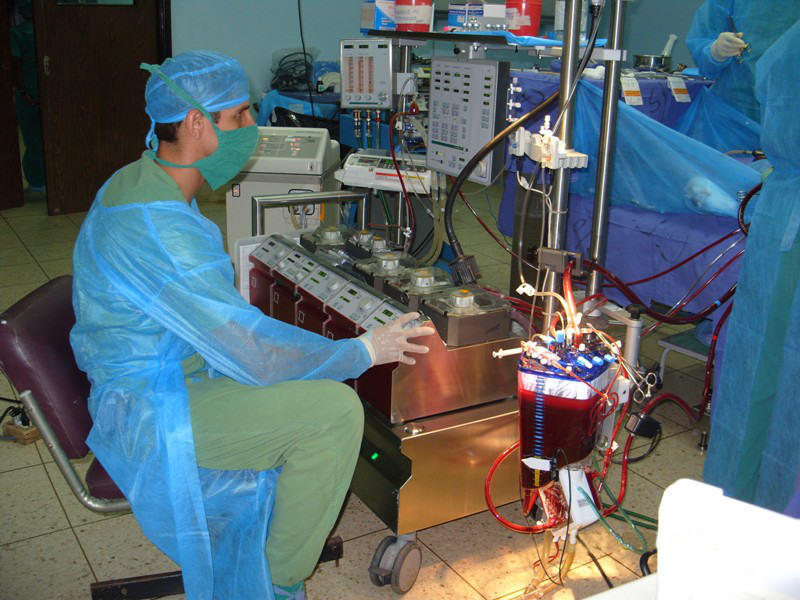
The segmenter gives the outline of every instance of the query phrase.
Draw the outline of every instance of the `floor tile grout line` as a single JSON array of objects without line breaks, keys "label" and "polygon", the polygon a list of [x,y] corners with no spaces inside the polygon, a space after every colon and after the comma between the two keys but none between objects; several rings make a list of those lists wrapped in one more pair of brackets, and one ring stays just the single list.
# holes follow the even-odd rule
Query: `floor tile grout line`
[{"label": "floor tile grout line", "polygon": [[[41,462],[30,465],[16,467],[0,471],[0,474],[12,473],[26,469],[34,468],[35,467],[44,466],[44,462]],[[7,442],[10,443],[17,443],[15,442]],[[41,457],[40,458],[41,461]]]},{"label": "floor tile grout line", "polygon": [[[43,463],[44,472],[51,486],[51,488],[61,509],[65,519],[71,529],[74,526],[68,514],[65,506],[57,490],[49,471]],[[57,464],[55,469],[59,470],[59,476],[62,476]]]},{"label": "floor tile grout line", "polygon": [[365,537],[371,536],[384,531],[392,532],[388,527],[384,526],[379,529],[360,534],[350,538],[342,538],[342,542],[346,543],[359,540]]},{"label": "floor tile grout line", "polygon": [[[642,576],[641,574],[631,569],[625,564],[617,559],[614,555],[610,553],[605,556],[609,558],[617,563],[630,572],[637,576],[637,578],[641,578]],[[598,561],[599,563],[599,558]]]},{"label": "floor tile grout line", "polygon": [[[13,227],[9,224],[15,234],[23,245],[26,250],[34,259],[35,263],[48,282],[52,279],[47,273],[40,263],[39,259],[36,256],[29,245],[22,239]],[[75,225],[72,221],[68,218],[69,222]],[[51,215],[44,215],[49,217],[53,215]],[[57,243],[65,243],[63,242],[54,242]],[[72,243],[74,246],[74,240]]]},{"label": "floor tile grout line", "polygon": [[83,556],[86,563],[90,570],[94,582],[98,582],[99,578],[86,552],[74,527],[70,527],[70,530]]},{"label": "floor tile grout line", "polygon": [[[128,510],[111,513],[99,513],[85,509],[93,515],[97,515],[96,519],[86,521],[86,522],[76,524],[72,522],[60,495],[51,476],[49,471],[46,466],[48,464],[53,464],[60,477],[64,477],[55,461],[51,461],[43,464],[47,476],[66,517],[67,521],[72,528],[84,526],[102,521],[106,521],[132,513]],[[68,486],[69,497],[75,497],[72,491]]]},{"label": "floor tile grout line", "polygon": [[19,234],[14,227],[10,224],[5,216],[3,218],[5,222],[11,232],[25,249],[33,258],[33,256],[28,247],[22,239]]},{"label": "floor tile grout line", "polygon": [[18,544],[23,543],[53,534],[63,532],[73,528],[70,526],[55,529],[39,534],[34,535],[16,540],[8,542],[3,542],[0,547],[6,547]]},{"label": "floor tile grout line", "polygon": [[528,588],[524,587],[513,591],[496,597],[491,600],[521,600],[525,591]]},{"label": "floor tile grout line", "polygon": [[417,535],[417,542],[421,544],[437,558],[441,562],[470,588],[482,598],[485,600],[490,600],[471,583],[452,565],[435,551],[432,547],[427,544]]}]

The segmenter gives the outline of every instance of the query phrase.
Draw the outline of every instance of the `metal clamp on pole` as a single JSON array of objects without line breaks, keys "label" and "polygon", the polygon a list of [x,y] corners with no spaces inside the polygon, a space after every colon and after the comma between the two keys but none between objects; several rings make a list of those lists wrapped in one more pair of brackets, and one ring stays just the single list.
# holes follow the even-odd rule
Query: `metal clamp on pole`
[{"label": "metal clamp on pole", "polygon": [[538,268],[544,268],[556,273],[563,273],[570,262],[574,263],[572,273],[575,275],[583,275],[583,257],[582,253],[565,250],[541,247],[537,249]]},{"label": "metal clamp on pole", "polygon": [[592,54],[592,59],[606,62],[611,61],[621,62],[627,60],[627,52],[625,49],[607,48],[596,48]]},{"label": "metal clamp on pole", "polygon": [[588,155],[578,152],[571,148],[567,148],[565,143],[556,136],[550,129],[550,116],[547,115],[543,124],[538,133],[533,133],[523,128],[519,128],[512,135],[509,145],[509,154],[517,156],[527,155],[534,161],[551,170],[585,168],[588,164]]},{"label": "metal clamp on pole", "polygon": [[367,201],[370,192],[356,192],[340,190],[342,191],[329,191],[252,196],[252,236],[264,235],[264,210],[270,208],[312,204],[322,204],[328,202],[336,202],[341,203],[355,201],[359,201],[359,222],[361,229],[366,229]]}]

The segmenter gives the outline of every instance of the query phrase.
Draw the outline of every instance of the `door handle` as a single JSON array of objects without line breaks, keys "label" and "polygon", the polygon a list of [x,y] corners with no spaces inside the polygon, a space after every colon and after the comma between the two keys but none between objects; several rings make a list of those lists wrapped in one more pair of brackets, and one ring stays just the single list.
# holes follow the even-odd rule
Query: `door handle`
[{"label": "door handle", "polygon": [[51,69],[50,67],[51,63],[50,56],[46,54],[43,58],[43,69],[45,76],[51,76]]}]

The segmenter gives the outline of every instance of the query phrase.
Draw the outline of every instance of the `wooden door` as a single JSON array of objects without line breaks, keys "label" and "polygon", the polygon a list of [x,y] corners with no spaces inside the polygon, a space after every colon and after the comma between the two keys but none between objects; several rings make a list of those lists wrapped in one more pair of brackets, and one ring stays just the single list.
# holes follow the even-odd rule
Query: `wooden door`
[{"label": "wooden door", "polygon": [[169,0],[133,0],[131,5],[109,5],[50,0],[35,0],[35,15],[48,205],[48,213],[55,214],[87,210],[100,186],[117,169],[138,158],[142,151],[149,123],[144,111],[144,88],[148,73],[139,69],[139,62],[160,62],[169,52]]},{"label": "wooden door", "polygon": [[13,96],[10,36],[11,12],[12,4],[3,2],[0,12],[0,130],[1,134],[0,141],[0,210],[23,205],[23,194],[18,137],[18,126]]}]

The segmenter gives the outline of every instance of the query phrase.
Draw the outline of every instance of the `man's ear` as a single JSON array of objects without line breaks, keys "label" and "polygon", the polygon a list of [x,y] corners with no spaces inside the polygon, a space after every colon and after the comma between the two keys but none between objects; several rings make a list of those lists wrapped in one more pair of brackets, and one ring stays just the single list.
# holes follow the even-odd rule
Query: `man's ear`
[{"label": "man's ear", "polygon": [[191,109],[184,119],[184,124],[189,135],[198,140],[202,135],[205,124],[205,118],[201,111],[197,109]]}]

